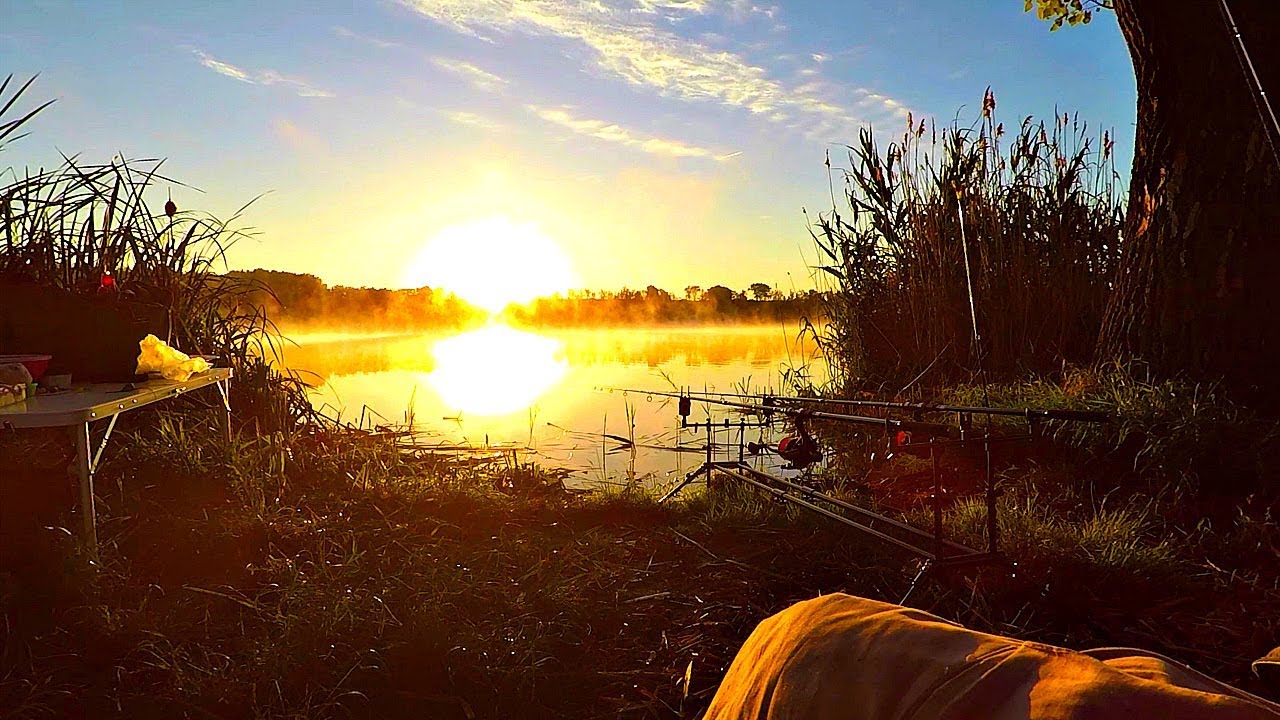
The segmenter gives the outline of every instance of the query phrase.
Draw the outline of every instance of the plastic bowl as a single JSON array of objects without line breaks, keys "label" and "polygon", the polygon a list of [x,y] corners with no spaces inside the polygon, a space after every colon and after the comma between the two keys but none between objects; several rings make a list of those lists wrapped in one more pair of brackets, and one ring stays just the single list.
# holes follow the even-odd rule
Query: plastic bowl
[{"label": "plastic bowl", "polygon": [[18,363],[24,365],[34,381],[38,382],[44,375],[52,359],[52,355],[42,354],[27,354],[25,355],[0,355],[0,365]]}]

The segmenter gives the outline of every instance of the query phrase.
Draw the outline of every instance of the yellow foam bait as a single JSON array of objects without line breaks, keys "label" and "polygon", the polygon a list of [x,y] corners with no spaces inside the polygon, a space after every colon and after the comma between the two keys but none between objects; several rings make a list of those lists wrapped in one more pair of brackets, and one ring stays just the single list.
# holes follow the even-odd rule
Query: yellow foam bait
[{"label": "yellow foam bait", "polygon": [[202,373],[210,369],[211,365],[201,357],[193,358],[184,353],[173,348],[153,334],[149,334],[140,341],[140,354],[138,358],[136,374],[156,372],[166,379],[184,382],[194,374]]}]

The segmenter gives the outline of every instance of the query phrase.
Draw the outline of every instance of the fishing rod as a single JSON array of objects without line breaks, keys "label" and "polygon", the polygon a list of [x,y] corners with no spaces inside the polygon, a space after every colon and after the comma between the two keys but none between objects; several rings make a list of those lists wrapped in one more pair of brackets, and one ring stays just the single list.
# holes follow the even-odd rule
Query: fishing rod
[{"label": "fishing rod", "polygon": [[1234,17],[1226,0],[1220,0],[1219,8],[1228,33],[1234,39],[1233,48],[1246,82],[1249,86],[1255,108],[1262,123],[1266,139],[1275,161],[1280,165],[1280,151],[1277,147],[1277,136],[1280,136],[1280,123],[1263,86]]},{"label": "fishing rod", "polygon": [[1099,411],[1061,409],[1007,408],[998,408],[975,406],[963,406],[928,403],[916,403],[830,398],[816,398],[772,395],[710,392],[681,394],[620,388],[610,388],[623,391],[677,398],[682,397],[701,397],[760,399],[763,405],[771,407],[774,402],[821,405],[836,405],[892,409],[917,412],[933,412],[1004,416],[1080,422],[1105,422],[1112,418],[1109,412]]},{"label": "fishing rod", "polygon": [[955,437],[959,430],[950,424],[874,417],[787,407],[769,402],[770,398],[761,403],[746,403],[689,393],[676,393],[617,388],[621,391],[680,399],[680,415],[686,424],[693,400],[704,403],[745,410],[765,415],[778,414],[801,420],[826,420],[876,426],[891,431],[917,432],[934,437]]},{"label": "fishing rod", "polygon": [[961,406],[927,403],[915,403],[861,400],[846,400],[830,398],[776,397],[777,401],[807,404],[828,404],[906,410],[921,412],[936,412],[1002,416],[1085,422],[1107,422],[1111,417],[1109,413],[1102,411],[1060,409],[1010,408],[998,408],[974,406]]}]

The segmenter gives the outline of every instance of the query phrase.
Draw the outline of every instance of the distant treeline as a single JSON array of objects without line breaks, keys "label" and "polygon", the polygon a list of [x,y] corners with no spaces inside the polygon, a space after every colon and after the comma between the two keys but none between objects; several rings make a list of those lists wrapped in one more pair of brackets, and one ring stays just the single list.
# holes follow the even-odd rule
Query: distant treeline
[{"label": "distant treeline", "polygon": [[329,286],[314,275],[259,269],[249,271],[231,271],[228,275],[253,280],[263,288],[250,294],[246,300],[265,309],[267,316],[277,323],[296,327],[309,325],[340,328],[407,329],[457,328],[479,323],[485,319],[485,313],[450,293],[429,288],[405,289],[356,288],[341,286]]},{"label": "distant treeline", "polygon": [[[718,285],[706,289],[696,286],[686,287],[681,298],[652,285],[643,290],[579,291],[538,299],[526,306],[512,306],[503,313],[512,324],[549,327],[721,323],[752,324],[817,317],[822,311],[822,297],[816,292],[781,294],[766,284],[757,283],[740,292]],[[287,325],[347,328],[411,329],[459,328],[485,321],[487,313],[450,293],[426,287],[399,290],[329,286],[314,275],[258,269],[250,271],[231,271],[229,275],[254,281],[263,289],[250,293],[246,300],[263,308],[273,321]]]},{"label": "distant treeline", "polygon": [[817,292],[781,294],[766,284],[756,283],[741,293],[720,285],[704,289],[697,286],[687,287],[682,298],[652,285],[643,290],[597,291],[577,291],[536,300],[528,305],[509,307],[505,314],[513,323],[534,326],[606,326],[648,324],[770,323],[807,317],[815,320],[822,312],[822,296]]}]

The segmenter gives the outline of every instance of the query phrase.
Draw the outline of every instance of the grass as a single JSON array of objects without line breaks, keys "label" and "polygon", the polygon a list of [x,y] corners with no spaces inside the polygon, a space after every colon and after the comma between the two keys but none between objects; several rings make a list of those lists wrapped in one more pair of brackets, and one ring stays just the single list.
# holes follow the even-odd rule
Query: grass
[{"label": "grass", "polygon": [[[1020,562],[1059,567],[1071,563],[1085,565],[1093,571],[1117,577],[1120,582],[1141,579],[1171,580],[1184,568],[1170,540],[1154,538],[1155,525],[1149,511],[1126,506],[1119,508],[1100,507],[1092,510],[1079,519],[1072,518],[1039,497],[1033,494],[1005,498],[998,506],[998,529],[1007,546],[1015,549]],[[958,541],[973,547],[986,546],[986,504],[977,498],[963,500],[950,510],[948,519]]]},{"label": "grass", "polygon": [[[1280,528],[1269,515],[1243,515],[1225,523],[1229,531],[1182,523],[1176,518],[1186,510],[1176,499],[1135,496],[1107,498],[1102,504],[1081,501],[1068,490],[1055,497],[1044,497],[1034,491],[1001,500],[998,518],[1006,550],[1018,562],[1014,576],[983,587],[961,603],[954,616],[967,623],[1009,628],[1005,631],[1072,647],[1097,646],[1104,643],[1147,648],[1170,655],[1210,673],[1261,692],[1244,670],[1247,658],[1264,655],[1274,645],[1280,626],[1267,608],[1280,599],[1280,579],[1274,561],[1280,538]],[[972,542],[984,536],[985,508],[963,502],[948,513],[948,526],[957,529],[959,537]],[[1012,474],[1035,478],[1025,467]],[[921,602],[937,602],[939,598],[921,598]],[[937,588],[926,588],[926,595],[937,593]]]},{"label": "grass", "polygon": [[[907,130],[884,148],[869,128],[849,150],[847,166],[830,168],[842,180],[839,204],[833,186],[831,210],[817,218],[812,232],[820,262],[819,277],[827,281],[826,325],[815,333],[841,391],[868,389],[896,394],[918,383],[937,386],[967,379],[978,366],[1000,377],[1055,373],[1065,362],[1080,365],[1090,362],[1116,264],[1123,205],[1107,132],[1094,139],[1079,118],[1063,114],[1043,123],[1027,118],[1019,127],[1006,129],[996,118],[994,97],[988,90],[979,119],[970,126],[930,127],[909,119]],[[972,347],[970,276],[982,347]]]},{"label": "grass", "polygon": [[1230,500],[1274,488],[1276,479],[1273,458],[1280,445],[1280,424],[1232,401],[1218,387],[1175,378],[1160,380],[1145,376],[1140,366],[1111,364],[1097,369],[1072,369],[1059,381],[1040,379],[1010,383],[997,383],[987,387],[960,385],[947,389],[942,396],[949,401],[978,404],[987,397],[992,405],[1005,407],[1089,409],[1109,412],[1115,420],[1105,424],[1050,423],[1047,429],[1059,442],[1087,452],[1094,458],[1120,466],[1116,471],[1167,487],[1183,485],[1202,496],[1222,496]]},{"label": "grass", "polygon": [[[249,300],[265,291],[255,280],[221,274],[226,250],[249,233],[239,226],[240,212],[227,220],[161,203],[161,192],[175,188],[195,192],[161,174],[161,161],[116,159],[99,165],[67,157],[61,167],[28,172],[0,188],[0,279],[88,297],[128,315],[158,314],[167,319],[169,343],[191,354],[217,355],[237,370],[232,386],[233,401],[244,409],[239,418],[262,432],[292,432],[301,424],[320,421],[307,402],[300,379],[273,370],[267,361],[275,352],[281,339],[262,309]],[[103,293],[105,277],[113,278],[115,291]]]},{"label": "grass", "polygon": [[[37,600],[25,594],[39,579],[17,573],[18,596],[6,599],[6,661],[0,669],[0,707],[53,717],[67,715],[266,717],[507,717],[587,717],[606,711],[632,717],[675,716],[703,707],[737,645],[760,617],[812,592],[810,583],[847,583],[850,571],[868,566],[864,551],[833,552],[814,528],[782,523],[762,528],[747,511],[735,523],[708,510],[709,500],[668,508],[626,489],[584,498],[543,490],[497,492],[491,479],[465,468],[417,461],[377,438],[337,433],[313,438],[322,454],[300,450],[273,467],[278,450],[267,441],[218,446],[214,425],[171,419],[133,429],[100,476],[104,566],[96,576],[62,577]],[[785,557],[803,558],[812,578],[776,571]],[[870,571],[857,584],[866,593],[898,578]],[[75,552],[60,539],[44,555]],[[695,664],[689,691],[681,684],[691,661]]]},{"label": "grass", "polygon": [[[189,410],[127,424],[99,479],[103,566],[90,572],[66,532],[44,530],[26,550],[31,560],[0,576],[0,716],[257,717],[692,717],[705,707],[735,650],[758,621],[797,600],[836,590],[895,601],[905,592],[914,565],[859,536],[730,484],[667,505],[626,486],[588,495],[565,493],[552,477],[521,466],[522,482],[501,482],[472,467],[399,451],[387,434],[316,431],[286,447],[277,437],[222,439],[215,411]],[[1280,526],[1257,508],[1211,525],[1182,526],[1168,510],[1177,497],[1089,497],[1074,470],[1006,462],[1000,525],[1016,572],[993,567],[972,573],[939,575],[917,590],[911,603],[979,629],[1078,647],[1133,644],[1166,653],[1230,681],[1247,683],[1247,665],[1280,628],[1266,608],[1280,600],[1275,566],[1266,562],[1280,545]],[[962,539],[979,542],[983,528],[977,506],[961,501],[949,511],[947,525]],[[30,513],[41,527],[70,526],[69,503],[47,498]]]},{"label": "grass", "polygon": [[52,104],[52,100],[46,102],[29,111],[11,119],[5,119],[37,78],[32,77],[5,96],[14,78],[11,73],[0,84],[0,130],[0,149],[3,149],[6,142],[12,142],[24,136],[14,134],[40,112]]}]

